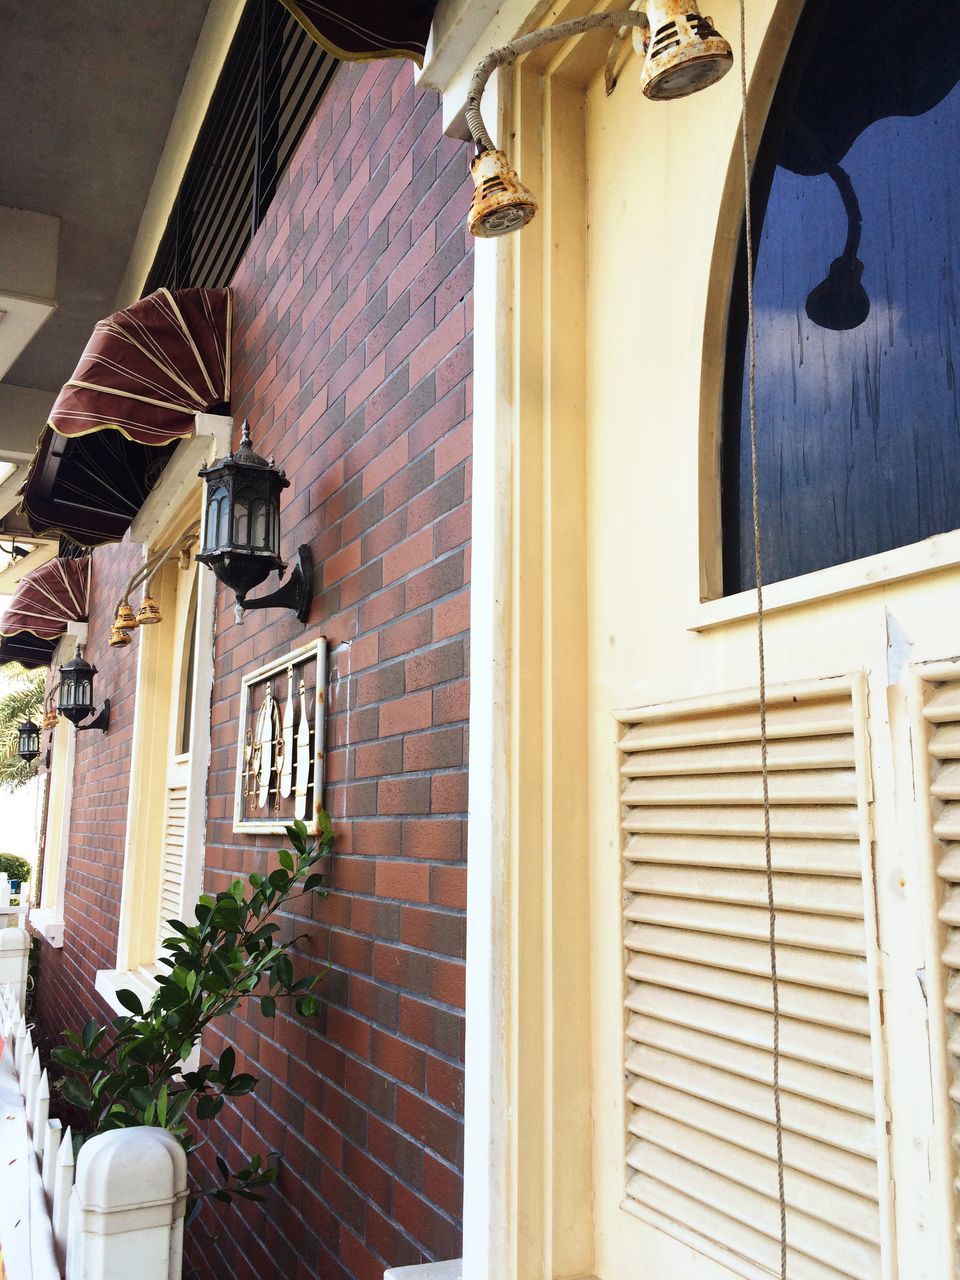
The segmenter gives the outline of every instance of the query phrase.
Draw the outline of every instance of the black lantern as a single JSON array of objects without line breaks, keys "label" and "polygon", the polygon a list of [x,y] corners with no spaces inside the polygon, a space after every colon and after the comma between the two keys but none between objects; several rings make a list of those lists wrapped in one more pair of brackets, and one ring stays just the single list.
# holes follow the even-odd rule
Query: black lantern
[{"label": "black lantern", "polygon": [[20,724],[18,731],[18,738],[17,753],[18,757],[27,762],[31,762],[38,757],[40,749],[40,729],[31,719]]},{"label": "black lantern", "polygon": [[279,607],[292,608],[301,622],[306,622],[313,593],[312,559],[307,545],[299,547],[296,562],[288,580],[272,594],[248,601],[247,593],[265,580],[272,571],[281,575],[286,567],[279,557],[280,529],[280,493],[290,485],[284,473],[253,450],[248,423],[243,421],[241,445],[235,452],[200,470],[206,489],[202,547],[196,558],[212,569],[218,579],[233,590],[240,610]]},{"label": "black lantern", "polygon": [[98,670],[79,655],[59,668],[60,680],[57,711],[73,722],[78,731],[99,728],[105,733],[109,727],[110,703],[106,698],[99,713],[88,725],[79,723],[92,715],[95,709],[93,698],[93,679]]}]

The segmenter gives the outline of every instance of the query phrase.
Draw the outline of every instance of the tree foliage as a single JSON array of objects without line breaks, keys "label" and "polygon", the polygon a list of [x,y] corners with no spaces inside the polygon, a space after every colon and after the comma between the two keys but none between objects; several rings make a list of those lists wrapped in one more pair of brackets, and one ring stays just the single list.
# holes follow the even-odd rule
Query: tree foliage
[{"label": "tree foliage", "polygon": [[42,718],[47,669],[27,670],[17,664],[9,664],[5,670],[5,687],[0,687],[0,786],[12,790],[21,787],[37,774],[37,761],[24,762],[16,754],[19,725],[28,718],[39,724]]},{"label": "tree foliage", "polygon": [[[277,940],[281,925],[271,918],[293,900],[308,895],[327,895],[317,865],[332,850],[331,820],[323,813],[319,838],[310,845],[302,821],[285,829],[293,848],[277,851],[278,866],[266,876],[253,874],[214,896],[203,894],[194,911],[196,922],[168,921],[173,935],[164,940],[160,964],[167,968],[147,1009],[132,990],[118,990],[117,999],[130,1012],[106,1027],[91,1019],[80,1033],[66,1032],[67,1044],[54,1050],[52,1057],[67,1072],[60,1084],[64,1098],[87,1117],[85,1137],[139,1124],[170,1129],[189,1154],[198,1143],[191,1122],[210,1120],[220,1112],[227,1098],[250,1094],[258,1084],[255,1076],[236,1070],[236,1053],[229,1046],[216,1062],[207,1062],[193,1070],[182,1070],[209,1024],[233,1012],[243,1000],[257,998],[263,1015],[273,1018],[280,1002],[290,1000],[302,1017],[317,1015],[321,1004],[312,991],[325,974],[298,977],[290,953],[298,939]],[[260,1199],[255,1189],[275,1180],[276,1170],[258,1155],[247,1166],[232,1172],[217,1158],[222,1184],[199,1193],[227,1203],[234,1197]]]}]

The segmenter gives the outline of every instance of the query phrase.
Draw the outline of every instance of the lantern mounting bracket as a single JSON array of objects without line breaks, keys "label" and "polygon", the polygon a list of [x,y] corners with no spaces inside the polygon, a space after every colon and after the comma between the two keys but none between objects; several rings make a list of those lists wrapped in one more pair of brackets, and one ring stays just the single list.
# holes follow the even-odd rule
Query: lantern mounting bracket
[{"label": "lantern mounting bracket", "polygon": [[299,621],[306,624],[313,596],[314,582],[314,570],[312,556],[308,545],[302,544],[298,548],[292,570],[286,582],[270,594],[251,600],[243,596],[237,595],[237,602],[240,609],[245,610],[272,608],[288,608],[294,610]]},{"label": "lantern mounting bracket", "polygon": [[111,705],[108,697],[103,703],[100,711],[93,720],[85,724],[81,724],[75,723],[75,727],[78,732],[83,730],[100,729],[103,733],[107,733],[109,726]]}]

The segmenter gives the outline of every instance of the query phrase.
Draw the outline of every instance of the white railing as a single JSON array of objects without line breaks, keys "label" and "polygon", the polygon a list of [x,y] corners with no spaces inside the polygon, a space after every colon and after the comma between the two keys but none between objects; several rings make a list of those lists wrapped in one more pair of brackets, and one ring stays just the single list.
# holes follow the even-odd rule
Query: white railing
[{"label": "white railing", "polygon": [[27,965],[13,963],[17,940],[9,935],[20,934],[27,953],[30,937],[22,930],[0,930],[0,1108],[0,1247],[7,1280],[168,1280],[180,1280],[182,1266],[183,1218],[186,1200],[186,1153],[164,1128],[139,1127],[102,1134],[84,1143],[75,1164],[71,1131],[49,1117],[50,1089],[23,1012]]}]

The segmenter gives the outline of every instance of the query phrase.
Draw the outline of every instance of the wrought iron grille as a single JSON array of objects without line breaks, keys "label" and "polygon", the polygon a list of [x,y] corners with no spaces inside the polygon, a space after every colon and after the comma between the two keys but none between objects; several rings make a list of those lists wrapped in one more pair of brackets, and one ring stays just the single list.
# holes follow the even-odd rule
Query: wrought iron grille
[{"label": "wrought iron grille", "polygon": [[228,284],[265,213],[295,149],[337,67],[338,60],[318,46],[278,0],[248,0],[180,186],[177,198],[146,282],[144,294],[159,288],[218,287]]}]

